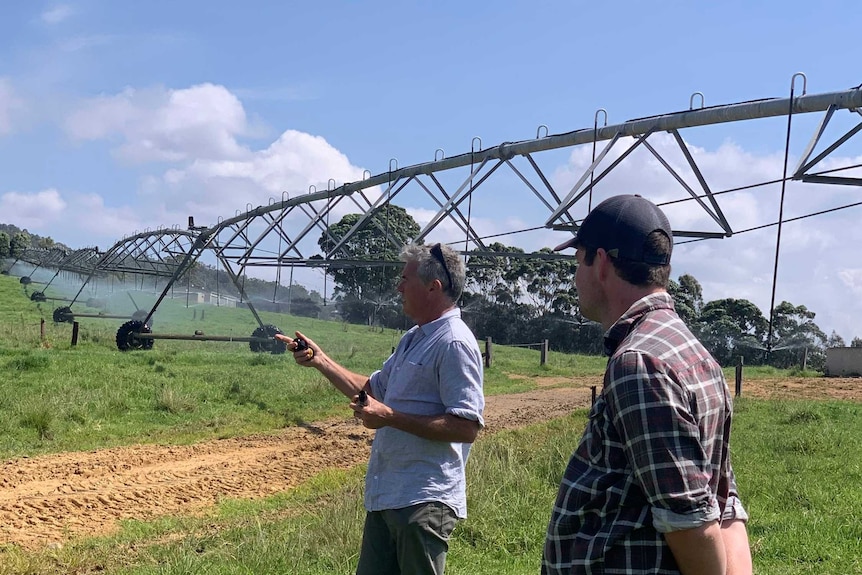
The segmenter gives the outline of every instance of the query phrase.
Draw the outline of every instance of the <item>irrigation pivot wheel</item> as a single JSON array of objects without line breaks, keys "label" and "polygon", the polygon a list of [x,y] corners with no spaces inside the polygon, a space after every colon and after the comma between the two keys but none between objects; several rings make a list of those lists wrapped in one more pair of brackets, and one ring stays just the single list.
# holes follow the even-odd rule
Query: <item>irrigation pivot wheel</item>
[{"label": "irrigation pivot wheel", "polygon": [[47,300],[46,296],[45,296],[44,292],[36,291],[34,291],[30,296],[31,301],[38,302],[43,302]]},{"label": "irrigation pivot wheel", "polygon": [[257,353],[262,352],[269,352],[273,354],[284,354],[287,348],[287,344],[281,340],[275,339],[274,335],[284,333],[275,326],[268,324],[257,328],[252,332],[251,337],[258,338],[268,338],[269,341],[265,342],[253,341],[249,342],[250,351]]},{"label": "irrigation pivot wheel", "polygon": [[71,323],[74,321],[74,315],[69,306],[63,306],[55,309],[53,313],[53,321],[56,323],[62,323],[66,322]]},{"label": "irrigation pivot wheel", "polygon": [[32,281],[30,277],[28,276],[24,276],[19,279],[19,283],[23,285],[27,285],[31,283]]},{"label": "irrigation pivot wheel", "polygon": [[154,339],[144,339],[137,336],[142,333],[151,333],[150,327],[138,320],[131,320],[124,323],[118,330],[116,336],[116,341],[117,347],[120,351],[137,350],[147,350],[152,349],[154,343]]}]

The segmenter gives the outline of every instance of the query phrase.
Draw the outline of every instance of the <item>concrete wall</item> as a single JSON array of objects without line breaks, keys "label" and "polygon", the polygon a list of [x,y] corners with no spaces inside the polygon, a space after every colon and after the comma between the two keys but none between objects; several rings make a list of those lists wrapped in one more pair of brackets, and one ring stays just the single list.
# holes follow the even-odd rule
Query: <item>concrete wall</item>
[{"label": "concrete wall", "polygon": [[826,366],[826,375],[833,376],[862,376],[862,348],[841,347],[839,348],[828,348],[826,351],[827,355]]}]

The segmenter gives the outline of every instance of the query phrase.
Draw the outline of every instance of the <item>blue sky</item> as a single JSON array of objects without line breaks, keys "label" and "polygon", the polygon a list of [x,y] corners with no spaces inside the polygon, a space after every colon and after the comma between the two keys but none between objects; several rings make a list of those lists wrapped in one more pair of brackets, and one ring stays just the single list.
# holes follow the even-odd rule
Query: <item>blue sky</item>
[{"label": "blue sky", "polygon": [[[401,167],[431,160],[437,147],[452,155],[467,152],[475,135],[487,146],[534,137],[541,123],[553,134],[592,126],[596,109],[606,108],[610,122],[687,109],[692,92],[703,92],[707,106],[789,95],[792,74],[806,72],[809,93],[840,92],[862,83],[858,60],[859,1],[807,3],[767,2],[272,2],[83,0],[68,2],[6,2],[0,9],[0,222],[15,224],[75,247],[109,246],[134,229],[180,224],[193,212],[204,225],[265,202],[281,190],[305,192],[310,184],[385,172],[392,157]],[[862,264],[857,251],[859,208],[785,227],[787,247],[782,256],[777,297],[814,309],[819,326],[849,339],[862,335]],[[775,242],[775,230],[678,248],[673,274],[692,273],[704,286],[706,300],[744,296],[768,310]],[[778,177],[784,150],[784,119],[741,123],[689,133],[717,181]],[[785,211],[797,215],[854,201],[862,190],[844,186],[842,190],[793,189]],[[738,229],[776,219],[776,198],[743,194],[729,201],[730,222]],[[582,151],[575,151],[550,170],[564,183],[584,168]],[[791,153],[799,155],[810,137],[814,117],[800,118]],[[646,182],[636,163],[617,177],[617,188]],[[859,145],[851,141],[840,157],[859,158]],[[547,232],[544,246],[561,237]],[[518,204],[517,191],[507,204]]]}]

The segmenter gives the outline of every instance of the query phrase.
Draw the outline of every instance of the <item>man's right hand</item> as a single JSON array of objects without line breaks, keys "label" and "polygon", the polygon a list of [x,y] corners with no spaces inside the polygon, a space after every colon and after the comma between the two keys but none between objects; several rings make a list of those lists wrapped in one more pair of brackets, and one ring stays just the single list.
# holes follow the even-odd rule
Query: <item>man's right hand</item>
[{"label": "man's right hand", "polygon": [[[276,334],[274,338],[287,343],[289,349],[293,352],[294,358],[297,364],[309,367],[313,365],[315,357],[322,354],[320,348],[311,340],[301,333],[297,331],[294,338],[281,334]],[[303,341],[305,345],[299,343]]]}]

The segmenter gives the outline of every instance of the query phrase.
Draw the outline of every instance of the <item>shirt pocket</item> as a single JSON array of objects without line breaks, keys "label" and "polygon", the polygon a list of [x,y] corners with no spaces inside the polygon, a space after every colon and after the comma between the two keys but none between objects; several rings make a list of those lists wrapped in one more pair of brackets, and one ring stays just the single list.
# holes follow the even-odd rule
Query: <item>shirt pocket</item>
[{"label": "shirt pocket", "polygon": [[430,379],[436,379],[433,367],[434,366],[422,361],[405,360],[400,366],[398,378],[406,382],[426,382]]},{"label": "shirt pocket", "polygon": [[410,413],[424,415],[438,415],[444,411],[441,400],[437,373],[434,365],[412,361],[404,361],[397,373],[397,380],[390,379],[391,407]]}]

